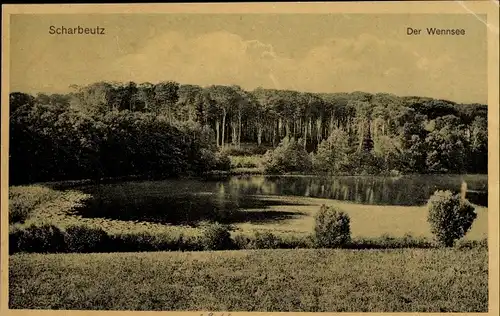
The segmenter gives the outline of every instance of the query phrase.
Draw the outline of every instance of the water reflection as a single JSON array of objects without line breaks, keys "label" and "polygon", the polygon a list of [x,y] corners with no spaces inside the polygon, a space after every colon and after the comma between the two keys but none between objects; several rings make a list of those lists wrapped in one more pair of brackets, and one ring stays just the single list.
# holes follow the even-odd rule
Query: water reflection
[{"label": "water reflection", "polygon": [[[225,223],[250,222],[269,222],[297,218],[306,214],[290,210],[288,206],[298,204],[289,200],[268,198],[271,196],[301,196],[332,199],[364,204],[381,205],[424,205],[432,193],[437,189],[459,192],[463,180],[467,183],[468,191],[466,198],[478,205],[487,206],[487,176],[420,176],[393,178],[377,177],[315,177],[293,176],[270,177],[262,176],[235,176],[224,179],[213,179],[204,181],[192,180],[180,180],[128,182],[81,187],[82,191],[89,193],[94,197],[86,206],[77,210],[81,216],[124,220],[179,224],[196,224],[202,221],[217,221]],[[270,206],[280,206],[271,210]]]},{"label": "water reflection", "polygon": [[487,207],[487,175],[447,176],[411,176],[395,178],[385,177],[313,177],[295,176],[266,177],[262,176],[240,177],[232,177],[216,183],[224,186],[226,190],[236,191],[245,195],[290,195],[323,198],[346,201],[364,204],[381,205],[424,205],[435,190],[451,190],[458,193],[463,180],[467,183],[468,191],[466,197],[473,203]]}]

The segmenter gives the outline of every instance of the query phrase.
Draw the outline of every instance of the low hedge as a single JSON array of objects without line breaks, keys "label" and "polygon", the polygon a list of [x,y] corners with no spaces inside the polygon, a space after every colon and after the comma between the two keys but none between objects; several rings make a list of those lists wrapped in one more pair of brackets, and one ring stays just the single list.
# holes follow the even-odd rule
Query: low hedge
[{"label": "low hedge", "polygon": [[[229,234],[229,228],[218,224],[209,225],[202,236],[155,234],[145,232],[114,234],[108,234],[103,229],[80,225],[70,226],[63,230],[51,224],[46,224],[34,225],[23,228],[12,228],[9,233],[9,254],[21,252],[32,253],[58,253],[123,252],[178,251],[229,250],[252,249],[279,249],[318,248],[313,235],[277,235],[270,232],[255,232],[251,234]],[[389,249],[412,248],[437,248],[441,246],[434,241],[423,237],[415,237],[408,235],[401,237],[394,237],[386,235],[376,238],[354,238],[348,243],[338,247],[346,249]],[[462,240],[454,246],[459,249],[482,248],[488,249],[487,238],[480,240]],[[220,235],[225,238],[219,240]]]}]

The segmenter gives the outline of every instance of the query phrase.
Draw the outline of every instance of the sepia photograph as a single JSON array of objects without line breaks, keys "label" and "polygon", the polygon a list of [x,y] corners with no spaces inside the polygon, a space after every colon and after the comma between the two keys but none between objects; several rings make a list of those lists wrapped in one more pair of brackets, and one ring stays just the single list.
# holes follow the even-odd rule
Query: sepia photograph
[{"label": "sepia photograph", "polygon": [[491,269],[498,270],[498,149],[498,116],[498,56],[498,2],[486,1],[482,5],[443,3],[437,13],[405,9],[397,4],[371,5],[317,5],[267,4],[180,4],[152,6],[53,6],[55,11],[10,6],[3,45],[2,78],[2,310],[107,311],[194,311],[193,315],[227,316],[241,312],[489,313],[499,280],[492,280]]}]

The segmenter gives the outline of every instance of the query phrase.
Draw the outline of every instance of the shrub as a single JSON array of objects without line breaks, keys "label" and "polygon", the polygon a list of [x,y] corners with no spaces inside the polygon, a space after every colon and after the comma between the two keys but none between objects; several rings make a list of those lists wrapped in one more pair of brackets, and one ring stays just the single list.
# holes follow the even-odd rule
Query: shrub
[{"label": "shrub", "polygon": [[96,228],[85,226],[80,226],[74,225],[66,228],[65,240],[68,252],[86,253],[89,252],[104,252],[109,251],[110,247],[109,242],[110,240],[108,234],[104,230],[100,228]]},{"label": "shrub", "polygon": [[248,236],[240,234],[239,234],[234,237],[234,247],[237,249],[252,249],[252,239]]},{"label": "shrub", "polygon": [[20,228],[16,227],[9,227],[9,254],[13,254],[19,252],[19,241],[23,233],[23,232]]},{"label": "shrub", "polygon": [[346,245],[351,240],[350,223],[350,219],[347,214],[332,207],[329,207],[322,205],[319,211],[315,216],[315,224],[314,231],[315,243],[317,247],[326,248],[341,247]]},{"label": "shrub", "polygon": [[234,245],[236,249],[296,249],[300,248],[304,249],[313,248],[314,242],[310,235],[303,236],[287,235],[275,235],[270,232],[256,232],[251,236],[239,234],[234,237]]},{"label": "shrub", "polygon": [[216,223],[209,225],[205,230],[202,239],[203,250],[220,250],[231,249],[234,245],[230,235],[229,228],[225,225],[220,224],[216,222]]},{"label": "shrub", "polygon": [[453,246],[455,241],[465,236],[477,216],[474,207],[466,200],[461,198],[459,194],[454,194],[450,191],[444,191],[438,190],[428,199],[428,207],[429,211],[428,216],[428,221],[431,227],[431,231],[435,236],[437,241],[442,245],[448,247]]},{"label": "shrub", "polygon": [[484,238],[480,240],[458,240],[455,246],[459,249],[472,249],[476,248],[483,249],[488,249],[488,238]]},{"label": "shrub", "polygon": [[285,137],[280,143],[276,149],[267,152],[264,158],[264,168],[266,173],[281,174],[288,172],[301,172],[310,171],[312,167],[311,158],[305,149],[303,141],[300,138],[298,141],[293,138]]},{"label": "shrub", "polygon": [[280,243],[279,248],[288,249],[292,249],[303,248],[305,249],[314,248],[315,243],[314,240],[314,236],[312,235],[295,236],[293,235],[285,235],[280,238]]},{"label": "shrub", "polygon": [[168,249],[161,249],[158,240],[155,235],[145,232],[139,233],[129,233],[117,234],[109,237],[112,245],[111,251],[128,252],[157,251],[158,250],[170,250]]},{"label": "shrub", "polygon": [[17,238],[17,250],[23,252],[51,253],[58,252],[63,252],[66,250],[65,237],[62,231],[54,225],[48,224],[36,225],[34,224],[21,231]]},{"label": "shrub", "polygon": [[111,237],[111,242],[113,247],[113,251],[133,252],[156,251],[194,251],[203,249],[202,241],[197,236],[185,236],[182,234],[177,235],[163,234],[152,234],[148,232],[138,232],[136,233],[132,233],[116,234]]},{"label": "shrub", "polygon": [[231,161],[227,154],[225,153],[217,152],[215,155],[215,170],[220,170],[227,171],[231,169]]},{"label": "shrub", "polygon": [[383,236],[377,237],[368,238],[364,237],[356,238],[352,240],[348,243],[347,248],[352,249],[390,249],[413,248],[423,248],[421,249],[436,248],[435,244],[424,237],[415,237],[408,234],[402,237],[395,237],[384,234]]},{"label": "shrub", "polygon": [[273,234],[270,232],[260,232],[256,231],[254,235],[255,237],[254,244],[256,249],[274,249],[279,248],[280,244],[280,240]]}]

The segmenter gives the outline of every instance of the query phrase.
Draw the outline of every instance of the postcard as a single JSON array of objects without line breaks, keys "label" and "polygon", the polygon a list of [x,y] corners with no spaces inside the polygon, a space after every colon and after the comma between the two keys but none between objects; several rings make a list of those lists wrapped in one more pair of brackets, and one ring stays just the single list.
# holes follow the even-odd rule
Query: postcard
[{"label": "postcard", "polygon": [[82,5],[3,5],[2,51],[1,254],[2,272],[1,315],[88,315],[112,313],[173,314],[208,316],[363,313],[448,313],[498,314],[498,242],[499,24],[498,1],[436,1],[428,2],[296,3],[210,3]]}]

